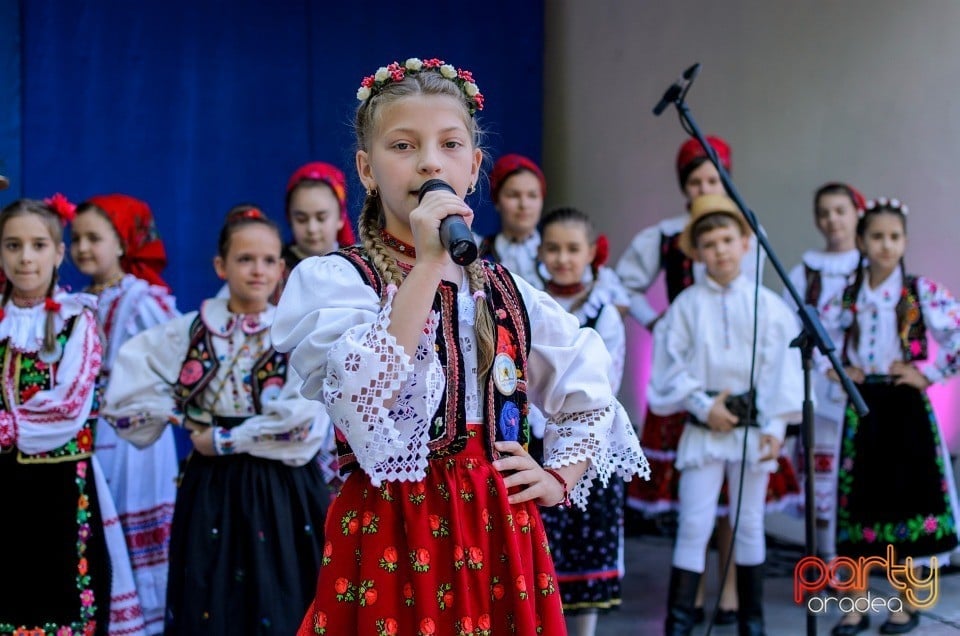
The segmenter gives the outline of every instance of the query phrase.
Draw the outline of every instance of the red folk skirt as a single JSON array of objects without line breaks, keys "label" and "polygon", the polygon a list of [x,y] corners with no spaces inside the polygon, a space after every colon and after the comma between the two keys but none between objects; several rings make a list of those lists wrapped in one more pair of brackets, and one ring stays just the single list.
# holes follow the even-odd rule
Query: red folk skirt
[{"label": "red folk skirt", "polygon": [[464,635],[517,634],[523,636],[538,634],[566,635],[557,581],[539,511],[533,502],[509,505],[503,478],[486,456],[480,434],[474,434],[460,454],[430,460],[425,479],[418,482],[385,482],[377,488],[359,469],[349,476],[327,514],[324,551],[315,598],[297,634],[301,635]]}]

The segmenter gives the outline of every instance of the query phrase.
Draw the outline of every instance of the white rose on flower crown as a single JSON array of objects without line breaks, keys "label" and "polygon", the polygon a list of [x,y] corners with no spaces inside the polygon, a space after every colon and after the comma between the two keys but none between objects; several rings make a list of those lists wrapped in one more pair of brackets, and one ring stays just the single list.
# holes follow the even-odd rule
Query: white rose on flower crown
[{"label": "white rose on flower crown", "polygon": [[371,93],[370,89],[366,87],[360,87],[357,92],[357,99],[360,101],[364,101],[370,97]]},{"label": "white rose on flower crown", "polygon": [[448,79],[453,79],[457,77],[457,72],[454,66],[447,64],[445,64],[440,67],[440,72],[442,76]]},{"label": "white rose on flower crown", "polygon": [[386,67],[379,67],[375,73],[374,77],[375,81],[380,82],[384,81],[390,77],[390,73]]},{"label": "white rose on flower crown", "polygon": [[474,97],[479,91],[477,85],[471,82],[464,83],[464,91],[466,95],[470,97]]},{"label": "white rose on flower crown", "polygon": [[405,65],[406,68],[413,71],[419,71],[422,69],[423,63],[419,58],[410,58],[406,60]]}]

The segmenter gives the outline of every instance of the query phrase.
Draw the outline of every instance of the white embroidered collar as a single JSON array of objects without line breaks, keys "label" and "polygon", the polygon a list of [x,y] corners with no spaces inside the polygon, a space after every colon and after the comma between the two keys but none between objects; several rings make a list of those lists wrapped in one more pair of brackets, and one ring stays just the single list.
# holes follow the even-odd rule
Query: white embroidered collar
[{"label": "white embroidered collar", "polygon": [[858,266],[860,258],[860,252],[856,249],[848,251],[838,252],[808,251],[803,254],[802,261],[810,268],[827,276],[846,276],[855,272]]},{"label": "white embroidered collar", "polygon": [[[45,336],[47,311],[44,303],[31,307],[19,307],[9,300],[2,310],[3,314],[0,318],[0,341],[8,341],[11,347],[20,352],[36,352],[42,348]],[[86,309],[95,310],[98,301],[95,296],[83,293],[68,293],[62,289],[56,289],[52,299],[60,305],[54,317],[54,330],[56,334],[61,333],[67,321],[81,313]]]},{"label": "white embroidered collar", "polygon": [[228,309],[228,299],[222,298],[211,298],[204,301],[200,309],[200,315],[204,324],[213,335],[221,337],[229,337],[239,324],[242,332],[248,335],[252,335],[268,329],[272,324],[275,315],[276,307],[268,303],[266,310],[258,314],[235,314]]},{"label": "white embroidered collar", "polygon": [[874,306],[879,309],[895,307],[899,301],[903,284],[903,278],[899,266],[878,286],[871,289],[868,280],[869,274],[865,269],[864,274],[864,280],[857,298],[857,303],[861,312],[865,308]]}]

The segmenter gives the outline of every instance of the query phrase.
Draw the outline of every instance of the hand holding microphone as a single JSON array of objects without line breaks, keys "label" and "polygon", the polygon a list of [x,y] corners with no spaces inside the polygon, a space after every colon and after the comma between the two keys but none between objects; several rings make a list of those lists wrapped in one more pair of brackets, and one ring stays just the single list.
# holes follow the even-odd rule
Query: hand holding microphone
[{"label": "hand holding microphone", "polygon": [[[478,256],[478,248],[474,240],[472,232],[460,215],[452,214],[442,219],[439,230],[441,243],[448,252],[455,263],[462,266],[466,266],[472,263]],[[418,202],[421,202],[426,194],[433,191],[445,191],[456,194],[455,190],[447,183],[440,179],[430,179],[422,184],[419,189]]]}]

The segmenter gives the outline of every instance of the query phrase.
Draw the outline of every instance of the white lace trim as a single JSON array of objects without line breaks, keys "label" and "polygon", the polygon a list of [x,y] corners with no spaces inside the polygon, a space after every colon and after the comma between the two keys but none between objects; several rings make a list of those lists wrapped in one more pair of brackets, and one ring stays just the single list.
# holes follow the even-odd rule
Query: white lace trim
[{"label": "white lace trim", "polygon": [[[42,348],[45,336],[47,311],[44,303],[28,308],[17,307],[11,300],[3,309],[3,317],[0,321],[0,341],[7,340],[14,349],[21,352],[37,352]],[[61,289],[57,289],[52,298],[61,306],[54,319],[54,333],[60,334],[67,320],[80,314],[85,309],[95,310],[97,303],[96,297],[83,293],[68,293]]]},{"label": "white lace trim", "polygon": [[571,501],[584,510],[592,483],[597,478],[605,487],[613,474],[629,481],[635,474],[643,479],[650,479],[650,468],[629,418],[621,405],[615,399],[607,407],[591,411],[565,414],[556,423],[548,423],[545,435],[544,446],[546,450],[544,465],[554,468],[589,460],[590,464],[583,476],[572,488],[570,494]]},{"label": "white lace trim", "polygon": [[426,476],[430,424],[445,387],[445,377],[434,347],[439,316],[433,311],[426,321],[413,357],[409,356],[388,331],[395,290],[388,289],[386,302],[372,325],[352,328],[329,351],[327,376],[324,382],[324,400],[333,423],[345,435],[361,468],[376,486],[385,481],[420,481]]}]

